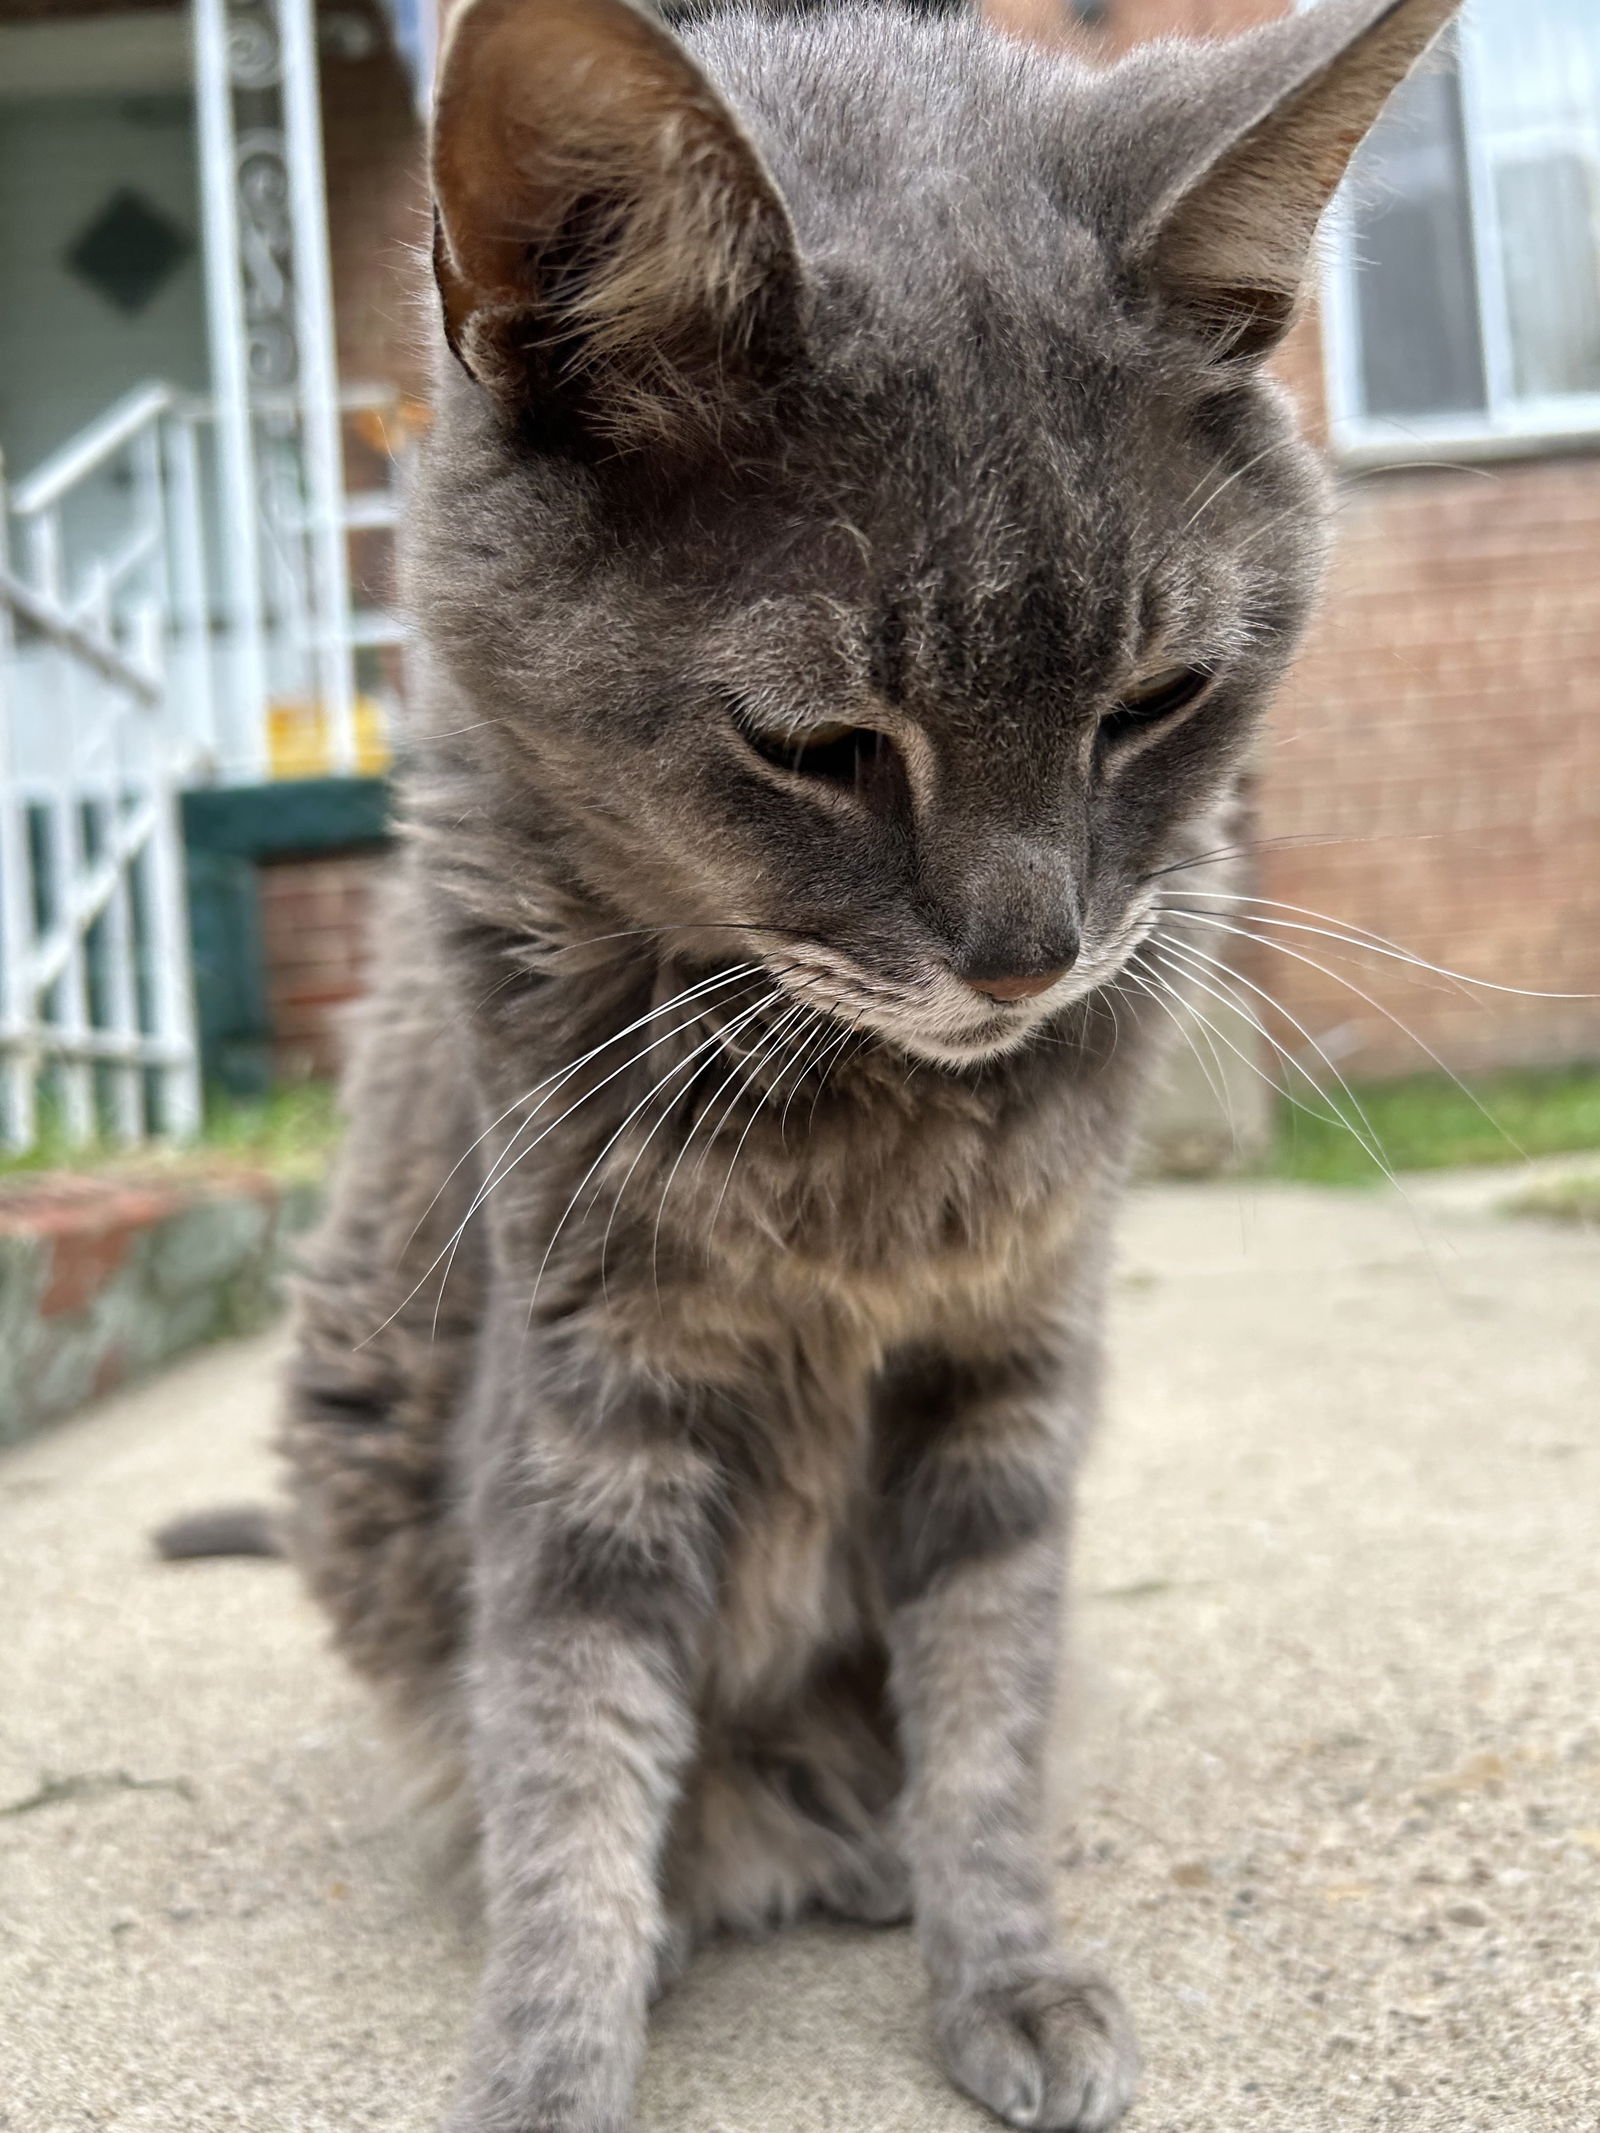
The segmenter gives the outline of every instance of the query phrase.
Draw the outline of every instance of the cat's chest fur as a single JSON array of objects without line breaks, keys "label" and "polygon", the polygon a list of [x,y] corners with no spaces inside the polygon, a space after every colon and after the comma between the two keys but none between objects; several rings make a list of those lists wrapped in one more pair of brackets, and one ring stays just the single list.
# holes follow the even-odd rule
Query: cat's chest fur
[{"label": "cat's chest fur", "polygon": [[748,1101],[723,1119],[691,1105],[653,1132],[624,1133],[601,1156],[594,1193],[603,1239],[587,1271],[640,1342],[674,1348],[691,1329],[713,1347],[818,1342],[866,1372],[903,1344],[966,1338],[985,1324],[1003,1324],[1054,1278],[1103,1211],[1122,1166],[1123,1088],[1114,1103],[1092,1066],[1057,1043],[1044,1057],[1006,1063],[977,1081],[883,1056],[786,1108],[779,1097]]},{"label": "cat's chest fur", "polygon": [[[536,1269],[535,1338],[579,1342],[599,1383],[614,1371],[679,1388],[689,1413],[710,1413],[729,1519],[706,1693],[714,1709],[748,1712],[791,1694],[819,1654],[852,1648],[882,1608],[874,1573],[885,1449],[883,1390],[909,1362],[971,1371],[1026,1346],[1050,1352],[1074,1290],[1094,1275],[1106,1213],[1115,1195],[1142,1034],[1137,1016],[1069,1015],[1026,1050],[967,1075],[867,1046],[809,1080],[774,1073],[742,1089],[748,1053],[722,1053],[672,1101],[674,1064],[706,1040],[700,1024],[611,1079],[605,1036],[554,1017],[578,989],[544,994],[543,1043],[505,1068],[527,1074],[548,1055],[599,1049],[595,1063],[532,1128],[521,1210],[526,1223],[497,1277],[526,1296],[524,1266]],[[606,1429],[580,1430],[584,1489],[605,1488]],[[610,1022],[623,1029],[652,1010],[635,993],[611,998]],[[1105,1071],[1115,1034],[1117,1072]]]}]

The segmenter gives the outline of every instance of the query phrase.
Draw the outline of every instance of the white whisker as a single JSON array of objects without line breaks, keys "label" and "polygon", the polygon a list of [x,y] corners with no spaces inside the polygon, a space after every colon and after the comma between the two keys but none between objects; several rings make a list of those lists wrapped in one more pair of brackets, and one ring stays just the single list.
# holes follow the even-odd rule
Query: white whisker
[{"label": "white whisker", "polygon": [[1169,966],[1187,988],[1192,986],[1243,1018],[1283,1062],[1292,1075],[1297,1075],[1331,1108],[1321,1111],[1306,1103],[1276,1079],[1222,1030],[1212,1024],[1185,991],[1160,972],[1150,972],[1160,985],[1272,1092],[1308,1118],[1349,1131],[1348,1122],[1331,1104],[1325,1091],[1299,1062],[1264,1029],[1245,1003],[1230,999],[1202,978],[1176,962]]},{"label": "white whisker", "polygon": [[[438,1315],[458,1247],[470,1223],[503,1178],[592,1096],[648,1055],[661,1043],[699,1020],[699,1009],[682,1023],[653,1037],[650,1042],[588,1089],[511,1160],[511,1152],[538,1115],[575,1074],[621,1038],[638,1031],[670,1008],[680,1007],[717,989],[717,982],[708,980],[684,991],[608,1039],[513,1103],[485,1131],[491,1131],[540,1090],[546,1091],[530,1115],[517,1129],[482,1181],[456,1229],[394,1309],[358,1346],[364,1347],[394,1322],[443,1262],[444,1270],[434,1308],[433,1327],[436,1336]],[[732,982],[735,976],[748,977],[748,971],[726,974],[722,982]],[[480,1146],[484,1134],[472,1146]],[[454,1167],[458,1171],[465,1156]]]},{"label": "white whisker", "polygon": [[517,1110],[545,1091],[561,1086],[601,1052],[691,998],[712,991],[762,967],[758,962],[750,962],[681,990],[657,1008],[595,1045],[578,1060],[556,1071],[517,1098],[482,1130],[446,1175],[406,1240],[409,1247],[446,1188],[483,1141]]},{"label": "white whisker", "polygon": [[[709,1246],[740,1155],[752,1129],[767,1103],[775,1097],[784,1075],[794,1063],[792,1058],[779,1066],[770,1088],[761,1091],[735,1147],[707,1228],[706,1241]],[[802,1049],[810,1038],[810,1028],[802,1021],[798,1026],[789,1028],[781,1049],[788,1049],[791,1043],[798,1043]],[[803,1005],[802,1015],[815,1015],[818,1011]],[[769,1047],[767,1059],[773,1055]]]},{"label": "white whisker", "polygon": [[780,1116],[780,1137],[787,1147],[786,1135],[787,1120],[791,1106],[806,1077],[827,1050],[838,1027],[826,1011],[820,1011],[817,1026],[808,1036],[803,1051],[804,1062],[791,1086]]},{"label": "white whisker", "polygon": [[1411,1042],[1443,1073],[1522,1160],[1527,1161],[1527,1153],[1494,1117],[1470,1088],[1431,1046],[1374,996],[1311,956],[1275,938],[1259,936],[1242,927],[1229,924],[1208,914],[1192,913],[1186,915],[1218,930],[1272,949],[1319,972],[1374,1009]]},{"label": "white whisker", "polygon": [[714,1046],[719,1048],[782,995],[776,990],[764,995],[729,1024],[715,1031],[684,1060],[658,1080],[607,1139],[571,1195],[547,1242],[530,1297],[525,1327],[531,1324],[540,1286],[556,1244],[568,1219],[613,1147],[640,1113],[654,1098],[662,1086],[693,1059]]},{"label": "white whisker", "polygon": [[1280,448],[1275,441],[1249,459],[1213,487],[1200,504],[1184,522],[1175,539],[1181,539],[1214,504],[1236,483]]},{"label": "white whisker", "polygon": [[[737,1066],[713,1097],[713,1104],[736,1079],[739,1083],[724,1105],[714,1126],[710,1129],[696,1162],[695,1176],[701,1175],[718,1138],[733,1113],[750,1089],[768,1060],[781,1050],[808,1010],[803,1002],[790,1009],[758,1043],[753,1052]],[[752,1110],[750,1123],[758,1115],[763,1096]]]},{"label": "white whisker", "polygon": [[[613,1201],[602,1242],[600,1258],[600,1275],[603,1293],[606,1288],[606,1260],[610,1237],[627,1188],[646,1151],[671,1114],[670,1103],[650,1127],[623,1178]],[[703,1044],[683,1062],[660,1080],[651,1094],[657,1093],[671,1077],[707,1048]],[[631,1122],[634,1112],[625,1124]],[[720,1032],[718,1038],[710,1041],[720,1041]]]},{"label": "white whisker", "polygon": [[[692,1124],[666,1178],[658,1205],[652,1237],[652,1275],[659,1305],[659,1242],[667,1203],[680,1168],[701,1128],[705,1124],[718,1100],[732,1085],[749,1063],[747,1059],[741,1059],[714,1091],[700,1114]],[[707,1150],[728,1113],[726,1107],[717,1126],[707,1138]],[[763,1002],[764,1007],[783,997],[780,992]],[[697,1176],[705,1160],[704,1150],[697,1165]],[[790,1011],[797,1014],[805,1011],[803,1003]]]},{"label": "white whisker", "polygon": [[1237,1125],[1224,1071],[1208,1027],[1196,1021],[1196,1025],[1203,1028],[1215,1071],[1206,1062],[1187,1023],[1146,973],[1129,964],[1107,990],[1112,990],[1121,977],[1127,977],[1161,1010],[1183,1039],[1196,1062],[1218,1107],[1226,1115],[1235,1156],[1239,1153]]},{"label": "white whisker", "polygon": [[[1177,894],[1249,907],[1246,914],[1264,924],[1287,925],[1286,921],[1269,918],[1260,914],[1286,911],[1330,929],[1330,938],[1341,939],[1346,946],[1370,950],[1386,950],[1408,962],[1421,962],[1404,944],[1353,921],[1344,921],[1315,909],[1245,891],[1199,889],[1185,884]],[[1436,974],[1445,978],[1463,997],[1473,997],[1469,981],[1456,972],[1440,969]],[[1183,912],[1184,906],[1165,900],[1171,892],[1162,892],[1162,909]],[[1313,931],[1309,926],[1297,930]]]},{"label": "white whisker", "polygon": [[[448,1258],[435,1307],[435,1324],[457,1248],[471,1220],[510,1174],[593,1096],[639,1064],[664,1042],[692,1028],[701,1020],[706,994],[715,989],[708,983],[677,994],[669,1005],[683,1006],[697,999],[695,1010],[686,1019],[653,1037],[651,1041],[597,1081],[520,1149],[517,1145],[544,1107],[579,1068],[608,1047],[603,1043],[565,1074],[529,1118],[520,1125],[485,1176],[448,1246]],[[656,1018],[652,1016],[640,1018],[642,1022]]]},{"label": "white whisker", "polygon": [[1392,832],[1360,835],[1327,832],[1323,833],[1292,833],[1231,843],[1154,868],[1141,877],[1145,883],[1232,858],[1245,858],[1264,851],[1314,849],[1401,841],[1411,844],[1439,840],[1445,833]]},{"label": "white whisker", "polygon": [[856,1056],[872,1042],[873,1034],[871,1028],[861,1032],[860,1026],[866,1011],[864,1006],[845,1029],[843,1035],[822,1060],[807,1120],[808,1137],[814,1129],[817,1108],[825,1089],[829,1077],[844,1059],[850,1056],[849,1050],[850,1040],[860,1034],[861,1040]]},{"label": "white whisker", "polygon": [[[1399,1184],[1373,1123],[1345,1076],[1320,1044],[1300,1022],[1260,986],[1218,958],[1187,943],[1167,941],[1164,946],[1186,960],[1197,960],[1219,976],[1220,983],[1237,997],[1237,987],[1246,988],[1282,1016],[1323,1063],[1333,1077],[1364,1130],[1365,1138],[1345,1119],[1345,1125],[1372,1156],[1390,1183]],[[1328,1092],[1319,1088],[1318,1093],[1332,1108],[1338,1109]],[[1251,1016],[1269,1043],[1276,1043],[1255,1016]],[[1316,1087],[1314,1079],[1307,1073],[1306,1078]]]},{"label": "white whisker", "polygon": [[[520,1153],[516,1153],[517,1142],[549,1101],[580,1071],[621,1038],[631,1034],[668,1012],[698,1000],[703,1005],[707,997],[729,983],[757,978],[763,971],[763,965],[754,963],[739,966],[719,979],[704,980],[694,986],[682,989],[660,1007],[638,1018],[615,1037],[601,1042],[553,1079],[556,1084],[517,1130],[495,1161],[482,1183],[471,1213],[475,1211],[498,1181],[497,1173],[503,1174],[502,1167],[513,1168],[538,1140]],[[662,1033],[646,1047],[594,1085],[595,1090],[605,1087],[667,1037],[680,1033],[701,1018],[698,1009],[688,1020]]]},{"label": "white whisker", "polygon": [[[1260,915],[1257,924],[1322,935],[1446,979],[1459,989],[1494,992],[1517,997],[1552,1000],[1587,1001],[1597,998],[1597,994],[1558,992],[1512,986],[1472,976],[1434,963],[1383,936],[1361,928],[1346,929],[1342,922],[1329,919],[1327,925],[1295,925],[1290,921]],[[1274,901],[1232,892],[1209,891],[1186,888],[1180,893],[1210,899],[1221,898],[1255,904],[1268,904]],[[1278,903],[1275,908],[1298,911],[1304,907]],[[1329,915],[1310,911],[1309,917],[1326,920]],[[1182,911],[1178,905],[1166,905],[1167,910]],[[1180,914],[1198,917],[1206,915],[1190,912]]]}]

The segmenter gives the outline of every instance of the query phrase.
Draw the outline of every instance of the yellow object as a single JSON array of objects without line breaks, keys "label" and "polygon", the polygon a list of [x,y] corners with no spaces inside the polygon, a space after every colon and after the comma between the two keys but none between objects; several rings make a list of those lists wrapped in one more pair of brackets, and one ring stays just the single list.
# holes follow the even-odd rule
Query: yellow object
[{"label": "yellow object", "polygon": [[[336,772],[330,722],[321,701],[290,700],[271,703],[267,717],[269,770],[274,779],[293,779],[329,775]],[[388,769],[392,759],[387,736],[387,721],[381,702],[371,695],[361,694],[355,697],[352,708],[355,748],[354,770],[361,775],[379,775]]]}]

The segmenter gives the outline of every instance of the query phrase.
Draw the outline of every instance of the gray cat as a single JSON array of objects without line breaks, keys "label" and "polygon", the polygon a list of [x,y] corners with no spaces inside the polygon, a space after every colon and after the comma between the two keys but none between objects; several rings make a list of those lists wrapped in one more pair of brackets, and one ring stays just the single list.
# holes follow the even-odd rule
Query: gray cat
[{"label": "gray cat", "polygon": [[1098,2132],[1128,2107],[1137,2051],[1118,1997],[1063,1948],[1040,1835],[1073,1478],[1094,1415],[1108,1232],[1160,1019],[1145,958],[1182,935],[1163,886],[1221,862],[1239,768],[1303,626],[1324,543],[1320,481],[1262,364],[1296,310],[1320,212],[1386,96],[1452,11],[1452,0],[1339,0],[1224,44],[1160,43],[1105,71],[1022,47],[971,21],[883,9],[697,12],[674,32],[619,0],[471,0],[445,51],[432,149],[445,355],[409,547],[420,678],[402,798],[407,848],[383,919],[334,1205],[305,1290],[289,1420],[290,1544],[349,1657],[462,1787],[478,1835],[492,1946],[451,2133],[622,2133],[653,1996],[703,1935],[811,1912],[917,1926],[952,2077],[1014,2126]]}]

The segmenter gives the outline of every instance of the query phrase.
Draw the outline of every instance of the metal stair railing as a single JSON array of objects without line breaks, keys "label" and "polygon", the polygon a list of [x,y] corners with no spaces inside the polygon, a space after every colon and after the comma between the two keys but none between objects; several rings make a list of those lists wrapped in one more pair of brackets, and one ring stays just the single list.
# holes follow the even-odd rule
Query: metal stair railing
[{"label": "metal stair railing", "polygon": [[[0,468],[0,1139],[27,1148],[39,1138],[42,1104],[71,1144],[191,1130],[199,1111],[178,795],[183,786],[380,769],[387,763],[386,702],[398,688],[403,631],[383,599],[351,613],[346,571],[336,599],[314,579],[320,558],[288,429],[291,402],[261,395],[260,581],[247,646],[227,586],[213,404],[152,382],[126,395],[8,492]],[[393,393],[373,389],[340,396],[354,445],[377,479],[342,500],[345,541],[392,540],[412,430]],[[343,672],[363,661],[373,678],[364,692],[330,703],[321,693],[331,628]]]},{"label": "metal stair railing", "polygon": [[[149,385],[127,396],[9,494],[0,469],[0,1135],[15,1148],[33,1147],[49,1120],[69,1145],[191,1133],[199,1123],[200,1093],[177,789],[206,756],[211,701],[204,535],[193,432],[170,388]],[[96,482],[111,538],[74,571],[74,518]]]}]

